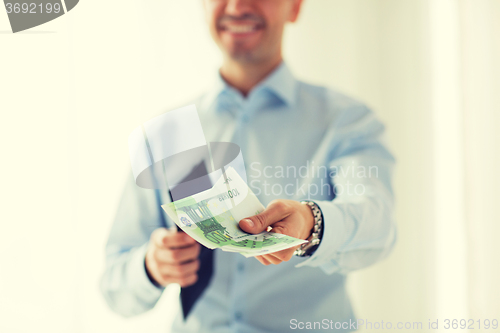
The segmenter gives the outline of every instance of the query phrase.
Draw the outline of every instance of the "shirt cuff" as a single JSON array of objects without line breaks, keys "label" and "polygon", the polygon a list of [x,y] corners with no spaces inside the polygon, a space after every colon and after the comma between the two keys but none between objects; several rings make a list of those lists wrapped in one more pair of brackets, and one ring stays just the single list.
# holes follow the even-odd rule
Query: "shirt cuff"
[{"label": "shirt cuff", "polygon": [[306,266],[315,267],[319,267],[328,274],[331,274],[340,269],[335,260],[338,250],[342,244],[345,237],[345,233],[343,229],[344,221],[343,213],[339,207],[331,201],[315,201],[323,215],[323,235],[320,243],[318,247],[312,255],[304,261],[296,265],[295,267],[301,267]]},{"label": "shirt cuff", "polygon": [[141,295],[141,299],[147,302],[156,302],[161,295],[164,289],[162,286],[156,285],[150,280],[146,271],[145,262],[145,258],[148,247],[147,243],[134,251],[127,267],[127,276],[132,287],[132,290],[136,291],[137,295]]}]

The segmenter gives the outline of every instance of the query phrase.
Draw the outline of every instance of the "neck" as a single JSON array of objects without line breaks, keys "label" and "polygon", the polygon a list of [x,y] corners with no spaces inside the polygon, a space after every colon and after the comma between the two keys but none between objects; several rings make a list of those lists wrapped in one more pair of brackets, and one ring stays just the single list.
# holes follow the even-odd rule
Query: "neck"
[{"label": "neck", "polygon": [[246,97],[251,90],[255,86],[272,72],[282,61],[281,53],[278,56],[265,62],[251,63],[239,62],[229,58],[225,59],[221,68],[220,69],[220,74],[227,83],[238,90]]}]

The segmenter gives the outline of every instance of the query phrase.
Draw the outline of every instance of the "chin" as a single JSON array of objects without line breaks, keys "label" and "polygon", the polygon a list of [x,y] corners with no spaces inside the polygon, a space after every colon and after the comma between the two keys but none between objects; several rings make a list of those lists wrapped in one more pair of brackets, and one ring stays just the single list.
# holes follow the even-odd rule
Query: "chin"
[{"label": "chin", "polygon": [[253,51],[249,50],[233,50],[228,52],[227,51],[228,56],[232,59],[236,61],[243,62],[255,62],[257,59],[257,57]]},{"label": "chin", "polygon": [[251,47],[247,45],[243,45],[233,44],[231,45],[225,45],[223,48],[226,54],[231,58],[237,60],[251,60],[255,58],[259,52],[257,47]]}]

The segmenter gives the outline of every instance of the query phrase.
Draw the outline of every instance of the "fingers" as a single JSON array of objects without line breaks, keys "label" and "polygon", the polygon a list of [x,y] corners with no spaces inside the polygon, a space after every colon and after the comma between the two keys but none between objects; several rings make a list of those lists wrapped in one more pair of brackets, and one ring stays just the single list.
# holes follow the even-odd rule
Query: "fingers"
[{"label": "fingers", "polygon": [[265,231],[267,227],[285,218],[290,214],[291,210],[289,204],[284,200],[276,200],[271,202],[265,210],[261,213],[241,220],[239,223],[240,228],[246,232],[254,234],[259,233]]},{"label": "fingers", "polygon": [[165,286],[172,283],[176,283],[180,285],[182,287],[187,287],[194,284],[198,279],[198,277],[196,273],[181,277],[165,276],[161,276],[157,281],[160,285]]},{"label": "fingers", "polygon": [[178,264],[190,261],[194,259],[198,258],[201,248],[201,246],[198,242],[187,247],[179,248],[158,248],[154,253],[154,257],[156,261],[160,263],[171,264]]},{"label": "fingers", "polygon": [[146,268],[152,278],[160,285],[165,286],[171,283],[177,283],[184,287],[194,284],[198,279],[197,274],[200,264],[198,258],[202,246],[189,236],[183,232],[170,231],[164,228],[159,228],[152,233],[147,253],[145,259]]},{"label": "fingers", "polygon": [[159,248],[179,248],[188,246],[197,242],[188,235],[183,232],[170,231],[165,228],[159,228],[154,231],[151,236],[152,242]]},{"label": "fingers", "polygon": [[270,254],[269,255],[269,256],[273,256],[275,259],[281,261],[279,262],[288,261],[293,257],[295,250],[295,248],[289,248],[291,249],[286,249],[281,251]]},{"label": "fingers", "polygon": [[265,256],[255,256],[256,259],[263,264],[266,265],[266,266],[271,264],[271,262],[270,262],[265,258],[263,257]]},{"label": "fingers", "polygon": [[260,256],[256,256],[255,258],[265,265],[269,265],[272,264],[277,265],[283,262],[284,261],[289,261],[293,256],[295,249],[296,248],[291,248],[293,249],[288,249],[273,253]]},{"label": "fingers", "polygon": [[158,264],[156,268],[157,276],[155,279],[160,285],[165,286],[171,283],[178,283],[182,287],[186,287],[191,285],[195,283],[198,278],[197,273],[200,264],[198,260],[194,260],[189,262],[181,264]]},{"label": "fingers", "polygon": [[189,262],[180,264],[162,264],[158,265],[158,269],[161,274],[165,276],[179,278],[185,277],[194,274],[198,271],[200,264],[199,260],[194,260]]},{"label": "fingers", "polygon": [[282,261],[279,259],[271,255],[266,255],[264,256],[266,260],[267,260],[272,264],[277,265],[281,263]]}]

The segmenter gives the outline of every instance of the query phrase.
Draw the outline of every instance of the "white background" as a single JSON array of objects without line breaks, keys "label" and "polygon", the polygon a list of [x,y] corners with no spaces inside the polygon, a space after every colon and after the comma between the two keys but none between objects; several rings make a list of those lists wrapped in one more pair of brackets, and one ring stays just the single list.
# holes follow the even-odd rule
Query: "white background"
[{"label": "white background", "polygon": [[[218,51],[212,44],[205,26],[200,0],[110,0],[104,1],[84,0],[68,14],[50,23],[12,35],[6,14],[0,10],[0,157],[0,332],[166,332],[177,308],[177,288],[171,288],[152,312],[127,320],[112,313],[106,306],[97,288],[103,265],[104,246],[128,167],[127,136],[134,127],[155,115],[180,106],[210,86],[220,61]],[[500,0],[306,0],[299,22],[288,29],[285,40],[285,58],[298,78],[341,90],[368,103],[388,126],[388,141],[398,160],[395,182],[399,236],[398,245],[389,260],[351,275],[349,285],[358,316],[373,321],[423,321],[448,318],[494,319],[500,312],[500,265],[496,255],[500,253],[498,199],[499,176],[500,74]]]}]

